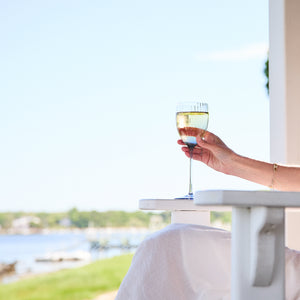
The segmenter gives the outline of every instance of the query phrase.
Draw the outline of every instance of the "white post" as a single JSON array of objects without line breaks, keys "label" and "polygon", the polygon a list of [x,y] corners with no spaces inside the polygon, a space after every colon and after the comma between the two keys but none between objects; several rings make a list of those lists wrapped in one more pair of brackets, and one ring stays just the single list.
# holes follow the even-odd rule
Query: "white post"
[{"label": "white post", "polygon": [[285,286],[284,281],[285,275],[284,261],[285,257],[284,246],[284,208],[272,208],[262,207],[240,208],[234,207],[232,213],[232,248],[231,252],[232,260],[231,297],[232,300],[247,300],[260,299],[285,300]]},{"label": "white post", "polygon": [[[271,161],[286,164],[300,164],[300,65],[300,1],[294,0],[269,0],[269,41],[270,47],[269,51],[270,105],[270,153]],[[286,245],[295,249],[300,250],[300,235],[293,234],[295,228],[300,228],[300,211],[297,218],[291,218],[287,212],[286,225]]]},{"label": "white post", "polygon": [[200,211],[184,210],[173,210],[171,213],[171,223],[177,223],[194,224],[207,226],[211,226],[210,221],[210,212],[208,209]]}]

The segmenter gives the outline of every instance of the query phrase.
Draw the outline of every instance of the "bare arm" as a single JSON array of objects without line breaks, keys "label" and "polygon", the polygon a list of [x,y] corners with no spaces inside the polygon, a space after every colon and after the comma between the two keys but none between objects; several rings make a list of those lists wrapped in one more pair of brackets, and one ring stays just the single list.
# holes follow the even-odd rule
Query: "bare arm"
[{"label": "bare arm", "polygon": [[[300,191],[300,167],[278,166],[277,170],[274,170],[273,164],[256,160],[238,155],[225,145],[222,140],[210,132],[206,132],[203,138],[198,137],[197,140],[198,145],[194,149],[193,159],[201,161],[210,167],[218,171],[226,174],[235,176],[263,185],[268,186],[272,185],[274,189],[285,191]],[[182,147],[182,149],[189,158],[189,151],[187,147]],[[181,145],[185,145],[181,140],[177,141]]]},{"label": "bare arm", "polygon": [[271,185],[274,189],[284,191],[300,191],[300,167],[292,167],[279,165],[275,171],[272,164],[236,155],[234,160],[229,174],[232,175],[249,180],[256,183],[271,187]]}]

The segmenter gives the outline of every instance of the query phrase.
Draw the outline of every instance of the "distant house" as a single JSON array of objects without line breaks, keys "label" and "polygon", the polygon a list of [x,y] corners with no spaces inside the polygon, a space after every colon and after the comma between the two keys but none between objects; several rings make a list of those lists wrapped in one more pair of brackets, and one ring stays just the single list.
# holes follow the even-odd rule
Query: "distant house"
[{"label": "distant house", "polygon": [[33,216],[24,216],[13,220],[11,228],[13,232],[25,234],[29,232],[31,228],[39,226],[41,222],[40,218]]},{"label": "distant house", "polygon": [[71,220],[68,218],[64,218],[59,221],[59,225],[63,227],[70,227],[72,224]]}]

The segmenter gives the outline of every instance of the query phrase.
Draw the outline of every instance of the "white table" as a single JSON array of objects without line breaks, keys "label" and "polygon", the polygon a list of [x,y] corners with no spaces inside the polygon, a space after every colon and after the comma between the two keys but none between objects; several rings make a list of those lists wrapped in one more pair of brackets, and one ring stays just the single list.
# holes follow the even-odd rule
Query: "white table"
[{"label": "white table", "polygon": [[222,207],[218,206],[212,207],[213,206],[206,207],[202,207],[194,204],[193,200],[187,199],[141,199],[139,202],[139,209],[144,210],[156,210],[171,211],[171,223],[185,223],[203,225],[210,226],[210,211],[222,211],[226,210],[229,211],[232,209],[229,207]]},{"label": "white table", "polygon": [[285,218],[284,210],[288,207],[300,207],[300,193],[292,192],[262,191],[200,191],[195,193],[194,203],[200,207],[211,206],[228,207],[232,207],[232,239],[231,262],[232,266],[231,291],[231,300],[260,300],[264,299],[281,300],[285,300],[285,248],[284,244]]}]

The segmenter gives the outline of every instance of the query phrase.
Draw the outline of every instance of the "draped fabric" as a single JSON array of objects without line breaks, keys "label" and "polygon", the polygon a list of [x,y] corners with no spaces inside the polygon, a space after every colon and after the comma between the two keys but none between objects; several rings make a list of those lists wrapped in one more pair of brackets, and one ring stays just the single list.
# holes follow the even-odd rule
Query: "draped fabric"
[{"label": "draped fabric", "polygon": [[[219,229],[198,225],[186,224],[171,224],[165,228],[149,236],[139,247],[133,259],[131,266],[120,287],[117,296],[115,300],[230,300],[231,260],[231,236],[230,232]],[[288,249],[286,249],[286,300],[300,300],[300,252]]]}]

